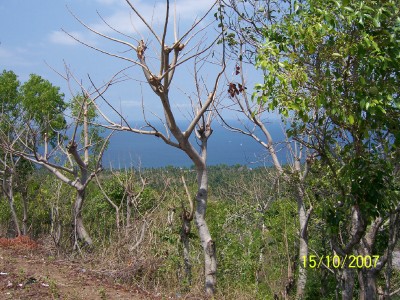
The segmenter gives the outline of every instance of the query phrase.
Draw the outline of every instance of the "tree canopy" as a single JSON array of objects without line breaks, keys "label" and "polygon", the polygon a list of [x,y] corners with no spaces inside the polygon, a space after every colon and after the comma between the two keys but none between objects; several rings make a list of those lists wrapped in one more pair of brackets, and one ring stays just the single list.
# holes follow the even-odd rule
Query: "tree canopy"
[{"label": "tree canopy", "polygon": [[[142,94],[143,125],[134,125],[127,119],[125,110],[115,108],[108,89],[115,84],[129,79],[127,68],[115,73],[110,80],[97,86],[90,78],[91,87],[86,89],[81,81],[75,81],[82,93],[74,95],[68,105],[59,89],[36,74],[22,84],[11,70],[0,73],[0,159],[3,190],[17,227],[20,212],[14,204],[13,186],[17,200],[23,198],[24,232],[27,232],[28,174],[40,174],[29,162],[40,165],[63,183],[75,189],[75,198],[69,222],[73,229],[66,238],[79,250],[83,244],[96,247],[98,241],[107,237],[116,243],[119,254],[125,251],[131,262],[146,253],[144,260],[160,262],[160,272],[146,273],[145,263],[133,277],[156,282],[157,289],[174,276],[180,281],[170,289],[186,291],[192,285],[191,260],[202,261],[205,268],[193,268],[199,279],[203,275],[206,295],[214,297],[218,273],[222,288],[243,289],[246,298],[256,297],[310,299],[331,299],[341,291],[342,299],[376,299],[379,294],[387,298],[399,291],[390,286],[400,278],[392,278],[392,259],[400,232],[400,95],[400,0],[294,0],[227,0],[216,1],[203,17],[197,20],[181,35],[174,19],[174,32],[169,33],[170,3],[166,1],[165,23],[158,35],[152,21],[146,20],[131,1],[126,1],[132,13],[143,22],[144,31],[132,38],[115,29],[100,16],[110,30],[103,33],[74,16],[86,29],[107,41],[122,45],[121,52],[110,52],[71,35],[78,42],[111,57],[120,59],[143,71],[142,79],[132,79],[140,91],[147,84],[164,115],[152,114],[160,123],[147,119],[145,113],[149,95]],[[101,128],[158,137],[167,144],[183,151],[194,163],[193,169],[137,170],[109,170],[100,175],[102,157],[112,133],[105,139]],[[211,124],[217,115],[228,129],[255,139],[268,153],[275,168],[246,169],[239,166],[228,168],[209,168],[207,164],[209,138],[213,131]],[[187,93],[189,112],[185,131],[180,128],[176,93],[182,83],[173,84],[175,71],[193,60],[193,90]],[[49,188],[37,186],[36,201],[52,205],[52,228],[58,222],[57,245],[62,235],[58,209],[69,210],[72,201],[61,201],[63,185],[50,186],[53,182],[46,179]],[[280,141],[273,138],[267,120],[271,111],[277,113],[285,123],[287,136]],[[206,43],[210,31],[203,23],[210,11],[214,11],[216,36]],[[252,92],[246,68],[255,68],[254,61],[261,79]],[[241,125],[233,127],[225,117],[223,108],[236,112]],[[276,153],[284,147],[288,149],[287,165],[282,164]],[[58,133],[68,127],[63,113],[67,110],[70,114],[68,130],[61,138]],[[198,236],[201,247],[189,247],[189,240]],[[199,232],[190,233],[193,219]],[[113,117],[109,117],[103,107],[111,108]],[[233,70],[232,80],[226,71],[231,65]],[[67,67],[66,81],[73,77]],[[94,177],[98,185],[94,187],[91,182]],[[126,54],[136,52],[136,58]],[[197,139],[197,146],[192,139],[193,134]],[[184,204],[187,197],[190,210]],[[126,258],[120,260],[126,268]],[[67,159],[54,158],[59,154]]]},{"label": "tree canopy", "polygon": [[45,133],[52,139],[55,132],[63,129],[67,126],[64,116],[64,112],[67,106],[64,100],[64,94],[60,93],[60,88],[53,85],[48,81],[37,75],[31,74],[29,78],[25,83],[21,84],[16,74],[12,71],[8,71],[4,70],[0,76],[0,101],[2,106],[1,119],[3,126],[13,127],[15,131],[17,126],[27,127],[27,125],[38,129],[41,134]]},{"label": "tree canopy", "polygon": [[364,204],[365,210],[388,204],[383,199],[392,176],[400,142],[400,104],[398,91],[400,66],[400,22],[398,1],[325,1],[311,0],[297,6],[295,13],[286,17],[283,21],[264,29],[265,41],[256,63],[265,71],[264,83],[257,85],[255,96],[259,101],[268,102],[270,109],[279,111],[283,116],[293,118],[288,133],[300,140],[303,135],[308,137],[302,140],[309,148],[314,149],[329,166],[336,183],[342,191],[344,199],[350,197],[352,202]]}]

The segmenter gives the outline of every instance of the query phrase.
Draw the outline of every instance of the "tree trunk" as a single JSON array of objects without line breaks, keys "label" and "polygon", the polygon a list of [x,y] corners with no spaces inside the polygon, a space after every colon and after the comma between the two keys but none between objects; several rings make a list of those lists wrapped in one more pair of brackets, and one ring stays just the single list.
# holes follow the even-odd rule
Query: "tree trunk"
[{"label": "tree trunk", "polygon": [[190,260],[190,252],[189,248],[190,242],[189,236],[191,229],[191,218],[188,217],[188,213],[185,209],[182,213],[182,219],[181,236],[181,240],[183,247],[184,272],[184,278],[183,283],[186,291],[191,285],[192,281],[192,271],[191,273],[192,268]]},{"label": "tree trunk", "polygon": [[28,222],[28,201],[27,196],[24,191],[24,193],[22,195],[23,213],[23,218],[22,223],[23,229],[22,231],[23,235],[27,235],[28,233],[27,220]]},{"label": "tree trunk", "polygon": [[342,299],[343,300],[353,300],[354,279],[354,270],[347,267],[345,267],[342,271],[341,281]]},{"label": "tree trunk", "polygon": [[57,202],[57,203],[52,205],[51,212],[51,226],[50,233],[53,239],[55,245],[58,249],[60,241],[61,237],[61,224],[59,212],[58,201]]},{"label": "tree trunk", "polygon": [[[298,191],[297,199],[298,209],[299,225],[300,229],[299,240],[299,261],[302,261],[304,257],[308,258],[308,221],[309,217],[305,208],[304,203],[304,194],[303,190],[301,186],[297,187]],[[297,284],[296,299],[303,299],[304,297],[305,290],[307,279],[307,271],[303,264],[299,263],[299,271],[298,275]]]},{"label": "tree trunk", "polygon": [[373,300],[377,299],[377,293],[376,276],[376,272],[371,270],[366,270],[360,269],[358,275],[360,287],[360,292],[359,299],[362,300]]},{"label": "tree trunk", "polygon": [[84,226],[84,225],[81,212],[84,201],[85,195],[85,190],[77,190],[76,201],[75,199],[74,210],[74,239],[75,237],[74,246],[75,250],[78,246],[78,241],[81,241],[90,246],[91,245],[93,244],[92,240],[89,235]]},{"label": "tree trunk", "polygon": [[399,226],[399,217],[400,217],[398,212],[397,212],[390,214],[389,225],[389,238],[387,252],[387,257],[385,275],[385,280],[384,299],[390,299],[391,281],[392,276],[393,260],[393,252],[396,245],[398,238],[399,233],[400,235]]},{"label": "tree trunk", "polygon": [[12,218],[15,228],[15,233],[18,237],[19,236],[21,235],[21,231],[20,229],[18,217],[15,210],[14,201],[13,195],[12,194],[11,198],[7,199],[9,200],[9,204],[12,216]]},{"label": "tree trunk", "polygon": [[15,231],[16,236],[20,236],[21,234],[18,217],[15,208],[14,203],[13,184],[13,179],[11,175],[9,179],[10,180],[4,180],[3,183],[3,190],[5,191],[9,205],[14,225]]},{"label": "tree trunk", "polygon": [[[360,300],[372,300],[377,299],[377,277],[383,265],[379,267],[367,268],[363,268],[358,270],[358,276],[360,288]],[[371,253],[376,241],[377,235],[384,221],[382,217],[377,217],[368,228],[364,237],[361,239],[357,249],[359,254],[363,257],[371,257]],[[395,243],[391,246],[391,238],[395,238],[395,236],[389,238],[389,243],[386,256],[390,256],[391,248]],[[389,234],[393,234],[389,228]],[[392,224],[389,222],[390,226]]]},{"label": "tree trunk", "polygon": [[210,296],[214,295],[216,286],[216,271],[217,267],[215,242],[212,239],[205,219],[207,202],[208,190],[208,179],[207,172],[205,166],[202,168],[197,168],[198,188],[199,186],[196,198],[195,223],[198,230],[204,254],[204,261],[205,283],[205,290],[206,294]]},{"label": "tree trunk", "polygon": [[127,234],[129,230],[131,225],[131,221],[132,207],[132,196],[128,194],[126,202],[126,232]]}]

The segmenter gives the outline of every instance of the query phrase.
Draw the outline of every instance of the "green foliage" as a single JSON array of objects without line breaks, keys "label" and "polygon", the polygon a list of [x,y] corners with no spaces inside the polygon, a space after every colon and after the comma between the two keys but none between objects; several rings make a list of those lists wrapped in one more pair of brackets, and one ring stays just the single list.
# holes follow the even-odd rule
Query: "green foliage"
[{"label": "green foliage", "polygon": [[0,127],[3,134],[7,135],[11,132],[12,124],[20,115],[19,107],[20,99],[19,88],[20,84],[15,73],[10,71],[3,70],[0,76],[0,102],[1,106],[0,123]]},{"label": "green foliage", "polygon": [[[34,166],[22,158],[19,158],[10,153],[8,147],[13,147],[13,150],[18,150],[37,147],[42,140],[44,132],[51,139],[55,137],[55,131],[65,128],[65,123],[63,112],[66,106],[63,100],[64,95],[60,93],[58,87],[54,87],[50,82],[36,75],[31,75],[28,81],[21,85],[15,73],[11,71],[3,71],[0,75],[0,101],[1,105],[0,120],[0,133],[2,146],[0,150],[2,165],[2,181],[12,183],[7,189],[20,192],[14,197],[21,202],[28,200],[28,194],[30,177],[34,170]],[[17,211],[21,212],[22,203],[17,202],[16,207]],[[13,199],[9,199],[12,206]],[[14,194],[10,191],[10,195]]]},{"label": "green foliage", "polygon": [[271,109],[277,108],[285,116],[294,111],[297,118],[304,122],[311,120],[313,112],[323,108],[324,114],[319,115],[319,122],[330,117],[335,125],[355,127],[365,136],[369,136],[370,130],[378,128],[392,130],[395,120],[386,117],[392,114],[398,114],[399,100],[397,89],[399,82],[399,34],[400,30],[399,7],[397,1],[387,1],[383,3],[375,1],[356,1],[346,4],[334,1],[315,1],[308,1],[300,11],[283,21],[265,30],[265,43],[258,57],[258,66],[266,71],[265,83],[257,86],[263,93],[255,95],[259,101],[268,101]]},{"label": "green foliage", "polygon": [[278,294],[285,289],[285,285],[288,281],[287,274],[288,259],[295,260],[296,254],[296,228],[297,220],[296,209],[291,199],[277,198],[274,194],[273,185],[270,181],[273,177],[273,170],[267,170],[263,168],[250,170],[242,166],[231,166],[211,166],[209,172],[212,199],[219,199],[209,202],[207,214],[208,224],[213,238],[217,243],[217,259],[220,271],[218,275],[219,285],[224,291],[230,288],[239,289],[255,299],[265,299],[276,293]]},{"label": "green foliage", "polygon": [[2,199],[1,198],[0,205],[0,235],[3,236],[7,236],[9,230],[11,225],[11,212],[8,203]]},{"label": "green foliage", "polygon": [[16,115],[16,109],[18,102],[18,96],[19,98],[18,90],[20,83],[17,78],[16,74],[14,72],[10,71],[3,70],[0,76],[0,96],[1,110],[2,114],[9,112],[13,112],[14,116]]},{"label": "green foliage", "polygon": [[87,106],[87,112],[86,116],[89,122],[93,122],[96,119],[97,115],[96,109],[92,102],[86,103],[88,99],[84,96],[80,94],[79,94],[72,98],[72,99],[68,106],[71,110],[71,114],[77,121],[80,126],[84,125],[83,124],[84,110],[85,103]]},{"label": "green foliage", "polygon": [[[209,206],[207,212],[207,220],[213,238],[216,242],[219,268],[218,281],[221,299],[240,299],[244,295],[249,299],[269,299],[283,291],[288,281],[288,262],[297,262],[298,244],[298,227],[297,208],[290,196],[289,187],[283,184],[279,187],[283,192],[277,194],[270,180],[275,177],[273,172],[266,176],[267,172],[264,168],[250,170],[240,166],[214,166],[209,169],[210,181],[214,184],[209,196]],[[139,192],[141,185],[140,179],[122,170],[118,173],[105,170],[99,177],[103,188],[112,201],[120,207],[120,231],[117,231],[115,210],[106,200],[95,183],[89,184],[83,214],[85,224],[90,231],[96,246],[95,254],[100,257],[107,266],[119,271],[122,282],[139,282],[146,287],[184,292],[188,285],[183,280],[184,269],[180,237],[181,223],[181,200],[187,207],[186,196],[180,177],[183,172],[190,192],[194,193],[196,189],[195,173],[187,169],[169,168],[142,170],[142,175],[149,183],[137,203],[137,209],[133,208],[130,228],[124,228],[126,211],[126,196],[121,181],[131,177],[134,191]],[[71,205],[75,198],[74,191],[43,170],[34,170],[28,181],[29,212],[28,226],[32,235],[36,237],[48,234],[60,222],[62,229],[60,248],[70,252],[71,240]],[[309,245],[313,252],[319,255],[332,255],[324,215],[330,208],[334,214],[342,213],[344,218],[348,217],[348,210],[336,206],[335,189],[320,175],[329,170],[320,165],[321,173],[311,173],[309,180],[313,182],[311,192],[326,193],[319,195],[327,205],[317,205],[309,226]],[[322,268],[308,270],[307,298],[333,299],[336,288],[335,276]],[[190,238],[190,253],[193,275],[192,291],[202,286],[202,249],[199,243],[197,231],[193,223]],[[3,235],[11,225],[9,208],[5,201],[0,201],[0,231]],[[387,246],[387,233],[378,236],[374,251],[378,253]],[[128,250],[139,241],[143,224],[147,224],[143,239],[134,251]],[[21,193],[16,194],[17,214],[21,214]],[[176,211],[171,223],[165,222],[173,206]],[[165,184],[168,180],[169,184],[166,191]],[[320,198],[313,203],[322,202]],[[344,239],[347,232],[342,232]]]},{"label": "green foliage", "polygon": [[66,108],[66,104],[64,101],[64,95],[59,92],[60,88],[52,85],[49,81],[44,79],[37,75],[31,73],[29,80],[22,85],[20,89],[22,101],[21,103],[26,115],[26,119],[34,121],[42,133],[46,132],[50,136],[54,135],[54,131],[60,130],[65,128],[66,124],[63,113]]},{"label": "green foliage", "polygon": [[[13,72],[4,70],[0,76],[0,101],[2,108],[0,118],[2,130],[4,135],[10,135],[15,134],[22,128],[26,129],[27,123],[32,130],[37,130],[39,135],[47,134],[50,139],[55,137],[55,132],[66,128],[66,123],[63,113],[66,108],[64,97],[59,88],[54,86],[48,81],[35,74],[30,75],[29,80],[21,85],[17,78],[17,75]],[[35,136],[37,142],[40,136]]]},{"label": "green foliage", "polygon": [[[106,170],[100,178],[101,182],[102,187],[107,196],[118,206],[120,206],[122,201],[126,197],[124,189],[117,177],[110,174]],[[104,208],[108,206],[110,211],[112,210],[112,206],[105,200],[103,194],[96,185],[90,185],[90,193],[93,193],[92,198],[93,196],[95,202],[100,202],[104,203]]]},{"label": "green foliage", "polygon": [[29,188],[27,193],[28,197],[28,227],[31,228],[30,232],[32,236],[37,237],[41,236],[45,233],[52,233],[52,224],[54,229],[59,223],[65,232],[65,236],[62,236],[62,246],[66,248],[70,247],[70,233],[71,215],[70,213],[71,205],[74,195],[73,191],[68,186],[63,184],[58,180],[48,173],[38,169],[30,179],[29,184]]},{"label": "green foliage", "polygon": [[[307,146],[315,151],[329,168],[323,177],[336,187],[338,192],[336,200],[350,205],[359,204],[367,221],[390,208],[393,198],[387,196],[396,190],[394,176],[399,155],[398,146],[400,142],[400,105],[398,92],[400,65],[400,6],[398,1],[327,1],[311,0],[301,5],[298,11],[265,30],[265,42],[257,58],[258,66],[265,71],[264,83],[256,85],[257,92],[253,95],[258,101],[267,102],[271,110],[278,110],[285,120],[290,116],[291,124],[288,133],[303,141]],[[329,217],[334,224],[336,217],[344,217],[336,213]]]},{"label": "green foliage", "polygon": [[98,115],[95,106],[91,100],[83,95],[79,94],[72,98],[72,100],[68,104],[72,116],[75,120],[75,125],[80,135],[80,141],[83,145],[85,136],[84,131],[84,118],[87,121],[88,139],[89,142],[92,146],[88,148],[91,155],[91,160],[95,161],[97,157],[103,149],[103,145],[105,141],[104,134],[105,129],[95,125],[92,123],[95,122]]}]

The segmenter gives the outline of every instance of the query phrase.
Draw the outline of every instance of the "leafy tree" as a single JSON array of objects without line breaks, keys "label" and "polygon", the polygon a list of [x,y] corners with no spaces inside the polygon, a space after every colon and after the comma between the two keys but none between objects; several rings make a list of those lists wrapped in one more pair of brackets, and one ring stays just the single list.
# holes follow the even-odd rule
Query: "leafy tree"
[{"label": "leafy tree", "polygon": [[[19,90],[20,83],[16,75],[11,71],[4,70],[0,76],[0,91],[1,113],[0,126],[1,130],[5,135],[7,139],[11,139],[10,135],[11,123],[18,118],[18,112]],[[0,159],[1,165],[2,194],[7,198],[15,228],[16,235],[20,235],[21,233],[19,222],[14,203],[14,174],[19,160],[3,149],[3,148],[0,149],[1,157]]]},{"label": "leafy tree", "polygon": [[33,170],[30,164],[22,160],[9,151],[8,146],[15,143],[19,138],[21,133],[28,127],[35,127],[39,129],[38,134],[33,136],[27,136],[23,144],[20,145],[19,150],[30,147],[45,137],[44,132],[48,138],[54,139],[56,130],[59,130],[65,127],[65,121],[62,113],[66,107],[63,99],[64,95],[59,92],[59,88],[54,86],[48,81],[37,75],[32,74],[27,82],[21,85],[15,73],[11,71],[4,70],[0,76],[0,100],[2,108],[0,118],[0,126],[3,143],[1,150],[2,177],[3,185],[2,183],[3,192],[8,199],[17,235],[21,234],[18,218],[14,206],[14,191],[15,185],[19,185],[19,190],[23,195],[23,204],[24,212],[23,221],[23,234],[27,233],[26,223],[27,219],[27,196],[23,186],[25,183],[19,179],[25,178]]},{"label": "leafy tree", "polygon": [[[276,180],[281,180],[288,183],[287,188],[291,190],[292,198],[297,202],[299,227],[297,260],[301,260],[308,255],[308,248],[309,238],[308,229],[313,208],[312,204],[308,202],[307,188],[306,180],[314,159],[313,155],[307,148],[290,138],[275,140],[273,127],[277,121],[272,119],[266,103],[262,101],[257,102],[252,101],[250,88],[252,79],[245,76],[250,64],[250,69],[254,69],[256,55],[263,46],[265,29],[270,26],[278,23],[295,12],[296,2],[271,0],[261,1],[250,0],[246,1],[229,0],[224,2],[226,6],[222,18],[228,29],[226,36],[226,42],[234,61],[234,72],[229,78],[228,92],[230,101],[234,105],[227,105],[226,109],[232,110],[240,121],[239,125],[230,123],[220,114],[223,124],[230,130],[245,135],[254,140],[268,153],[268,157],[277,172],[265,172],[270,176],[274,176]],[[290,294],[292,289],[296,286],[296,298],[302,298],[306,290],[307,276],[307,271],[303,264],[297,264],[297,273],[290,269],[285,279],[286,285],[281,292],[284,295]],[[290,157],[286,166],[281,164],[278,154],[279,150],[284,150]],[[305,156],[306,163],[302,164]],[[261,78],[263,73],[259,72]],[[281,149],[280,143],[284,145]]]},{"label": "leafy tree", "polygon": [[[77,96],[72,99],[70,106],[75,122],[72,122],[73,130],[63,133],[67,128],[67,123],[63,115],[68,105],[64,101],[64,97],[59,88],[54,86],[48,81],[36,75],[31,75],[27,82],[20,86],[15,83],[9,85],[17,88],[17,92],[8,91],[8,95],[16,95],[16,98],[8,101],[7,112],[2,118],[2,123],[7,125],[2,131],[1,137],[2,141],[2,148],[9,157],[17,160],[22,158],[44,167],[60,180],[76,190],[76,198],[73,205],[74,239],[74,248],[78,247],[78,241],[82,241],[91,246],[92,241],[84,226],[81,213],[85,197],[86,186],[101,169],[101,158],[107,144],[108,139],[101,138],[99,130],[90,125],[96,116],[93,106],[86,95]],[[15,82],[17,76],[7,73],[7,82]],[[82,149],[78,149],[78,144],[82,144]],[[80,133],[80,140],[77,138]]]},{"label": "leafy tree", "polygon": [[[287,132],[319,155],[321,163],[326,166],[323,178],[338,192],[334,195],[335,203],[330,202],[326,221],[330,224],[331,240],[334,251],[343,256],[354,252],[371,256],[375,240],[383,223],[383,219],[397,214],[398,199],[398,188],[395,184],[398,172],[400,133],[398,126],[400,117],[400,105],[398,92],[400,64],[400,32],[399,1],[327,1],[311,0],[297,6],[296,13],[264,30],[265,42],[257,58],[258,66],[265,72],[264,83],[257,85],[258,92],[254,95],[258,101],[267,103],[271,110],[277,110],[285,117],[291,116],[294,120]],[[376,268],[359,270],[361,294],[368,299],[376,298],[376,275],[386,263],[389,251],[385,251]],[[353,286],[352,270],[344,269],[343,298],[352,300]],[[348,228],[344,240],[339,239],[339,228]],[[300,138],[304,134],[311,137],[308,141]]]},{"label": "leafy tree", "polygon": [[20,89],[21,95],[21,104],[25,113],[26,120],[31,120],[31,123],[40,128],[42,133],[46,132],[50,138],[54,136],[56,130],[60,130],[66,127],[66,122],[63,113],[67,106],[64,100],[64,94],[60,93],[60,88],[52,85],[49,81],[44,79],[37,75],[31,73],[29,80],[22,85]]},{"label": "leafy tree", "polygon": [[15,72],[3,70],[0,76],[0,95],[1,107],[2,117],[4,117],[10,113],[12,113],[11,115],[15,117],[17,113],[15,109],[16,109],[18,102],[19,95],[18,90],[20,83]]}]

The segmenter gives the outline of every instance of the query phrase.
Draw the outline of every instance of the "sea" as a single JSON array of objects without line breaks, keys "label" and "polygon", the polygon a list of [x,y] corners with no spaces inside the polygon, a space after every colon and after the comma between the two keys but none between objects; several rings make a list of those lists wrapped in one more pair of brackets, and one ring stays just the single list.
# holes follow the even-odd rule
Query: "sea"
[{"label": "sea", "polygon": [[[194,164],[185,153],[181,150],[166,144],[162,139],[151,135],[138,134],[131,132],[115,132],[111,138],[109,145],[103,156],[103,167],[108,168],[123,168],[130,167],[157,168],[170,166],[179,167],[190,167]],[[242,165],[251,168],[265,166],[271,166],[272,162],[270,157],[266,149],[252,138],[241,133],[230,131],[217,122],[212,124],[213,132],[208,141],[207,162],[208,165]],[[278,120],[267,125],[274,140],[278,142],[284,141],[284,134],[282,125]],[[284,147],[277,142],[278,157],[282,164],[286,163],[287,156]],[[243,124],[238,121],[228,121],[234,126],[243,128]],[[258,129],[254,132],[265,142],[265,138]],[[191,141],[196,149],[201,149],[193,137]],[[180,122],[179,126],[182,130],[187,124]],[[244,124],[252,128],[249,124]]]}]

